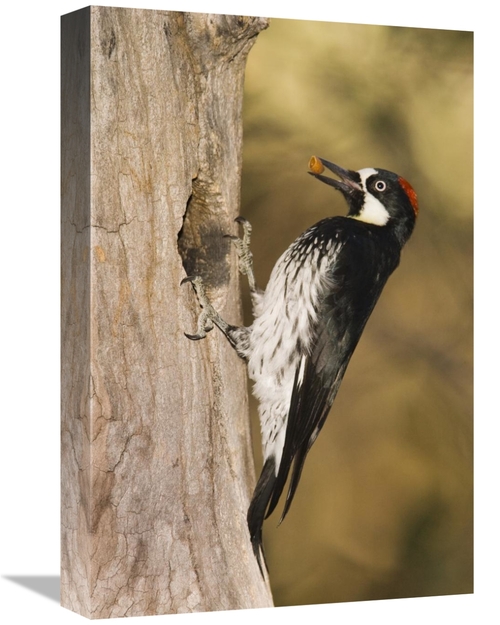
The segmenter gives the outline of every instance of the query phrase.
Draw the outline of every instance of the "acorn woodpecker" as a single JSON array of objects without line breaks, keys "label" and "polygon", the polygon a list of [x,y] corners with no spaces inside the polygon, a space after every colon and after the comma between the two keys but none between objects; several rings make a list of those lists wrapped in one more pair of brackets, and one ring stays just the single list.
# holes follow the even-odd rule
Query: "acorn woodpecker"
[{"label": "acorn woodpecker", "polygon": [[[196,335],[185,334],[192,340],[204,338],[214,325],[218,326],[238,353],[247,363],[249,376],[254,384],[253,391],[259,402],[264,464],[252,498],[247,517],[252,546],[262,573],[262,523],[275,509],[289,476],[290,480],[280,523],[288,512],[299,481],[306,456],[323,426],[339,388],[350,359],[371,313],[388,278],[399,264],[401,251],[413,231],[418,211],[417,196],[410,184],[400,176],[384,169],[365,168],[358,171],[346,170],[324,159],[311,157],[308,173],[343,193],[349,208],[347,216],[328,217],[309,228],[284,252],[275,265],[265,291],[257,290],[255,284],[249,247],[251,226],[243,217],[236,218],[243,228],[243,238],[233,237],[239,259],[239,271],[248,276],[252,297],[254,320],[250,327],[237,327],[226,323],[212,307],[206,296],[201,277],[186,277],[183,282],[192,282],[202,309]],[[325,168],[334,173],[339,179],[323,176]]]}]

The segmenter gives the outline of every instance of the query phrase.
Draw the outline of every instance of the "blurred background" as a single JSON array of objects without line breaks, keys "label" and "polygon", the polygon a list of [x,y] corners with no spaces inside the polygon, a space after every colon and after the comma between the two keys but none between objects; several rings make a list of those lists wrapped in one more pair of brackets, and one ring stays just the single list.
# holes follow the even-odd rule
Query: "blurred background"
[{"label": "blurred background", "polygon": [[[473,33],[272,19],[269,29],[260,34],[247,62],[244,114],[244,152],[241,214],[252,221],[254,264],[258,284],[263,288],[278,257],[303,230],[327,215],[346,214],[342,195],[307,175],[309,156],[318,155],[346,168],[381,167],[394,171],[408,179],[418,194],[420,211],[414,235],[403,251],[401,266],[390,279],[352,359],[329,419],[310,453],[291,510],[278,529],[279,508],[264,525],[265,545],[276,606],[466,593],[472,593],[472,145]],[[253,431],[258,472],[262,466],[257,408],[253,401]],[[244,287],[246,324],[251,323],[247,291]]]}]

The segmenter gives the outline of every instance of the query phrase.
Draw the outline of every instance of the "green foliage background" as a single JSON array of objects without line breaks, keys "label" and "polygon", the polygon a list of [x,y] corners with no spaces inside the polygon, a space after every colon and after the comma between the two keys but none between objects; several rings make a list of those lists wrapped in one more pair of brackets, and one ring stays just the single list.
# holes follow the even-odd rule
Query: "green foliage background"
[{"label": "green foliage background", "polygon": [[[279,255],[306,228],[327,215],[346,213],[341,195],[306,174],[309,157],[315,154],[347,168],[384,167],[407,178],[418,193],[420,213],[414,234],[404,251],[401,265],[390,280],[358,346],[330,416],[307,461],[291,512],[278,529],[279,511],[265,523],[265,546],[276,605],[289,605],[472,592],[472,144],[473,36],[464,32],[325,23],[273,19],[268,30],[260,34],[248,60],[244,112],[244,151],[241,213],[252,222],[254,262],[258,285],[264,286]],[[260,467],[260,438],[255,402],[253,408],[255,449]],[[246,322],[251,323],[247,297]]]}]

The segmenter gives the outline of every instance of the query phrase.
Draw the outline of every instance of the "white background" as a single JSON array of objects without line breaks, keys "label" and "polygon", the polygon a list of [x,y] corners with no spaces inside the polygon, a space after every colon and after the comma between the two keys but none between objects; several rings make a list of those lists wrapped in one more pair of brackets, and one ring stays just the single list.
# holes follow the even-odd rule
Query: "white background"
[{"label": "white background", "polygon": [[[68,623],[83,622],[83,618],[59,607],[58,603],[11,580],[9,576],[57,576],[59,572],[59,69],[60,15],[84,7],[86,3],[54,1],[49,3],[12,3],[2,7],[0,44],[2,129],[0,137],[1,173],[0,227],[3,234],[0,246],[1,383],[0,410],[0,621],[7,624]],[[138,8],[244,14],[344,22],[400,25],[475,31],[476,62],[476,261],[476,414],[476,554],[475,595],[284,608],[254,611],[134,618],[133,623],[253,623],[257,618],[264,623],[286,623],[292,618],[310,619],[317,623],[353,624],[362,622],[451,624],[498,622],[499,565],[498,462],[499,449],[498,362],[498,296],[499,186],[498,168],[499,62],[497,22],[492,2],[457,3],[422,0],[404,5],[386,0],[300,3],[296,9],[275,0],[234,2],[210,0],[142,1],[99,4]]]}]

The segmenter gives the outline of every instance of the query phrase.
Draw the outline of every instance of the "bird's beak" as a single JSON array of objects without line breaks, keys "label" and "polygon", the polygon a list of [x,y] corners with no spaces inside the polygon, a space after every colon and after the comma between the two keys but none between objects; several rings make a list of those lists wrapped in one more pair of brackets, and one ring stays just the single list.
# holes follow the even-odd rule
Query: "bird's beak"
[{"label": "bird's beak", "polygon": [[[314,156],[312,156],[309,162],[309,174],[329,185],[341,191],[344,195],[349,196],[354,192],[362,192],[361,179],[358,172],[345,169],[324,159]],[[334,179],[321,174],[326,168],[337,175],[341,180]]]}]

